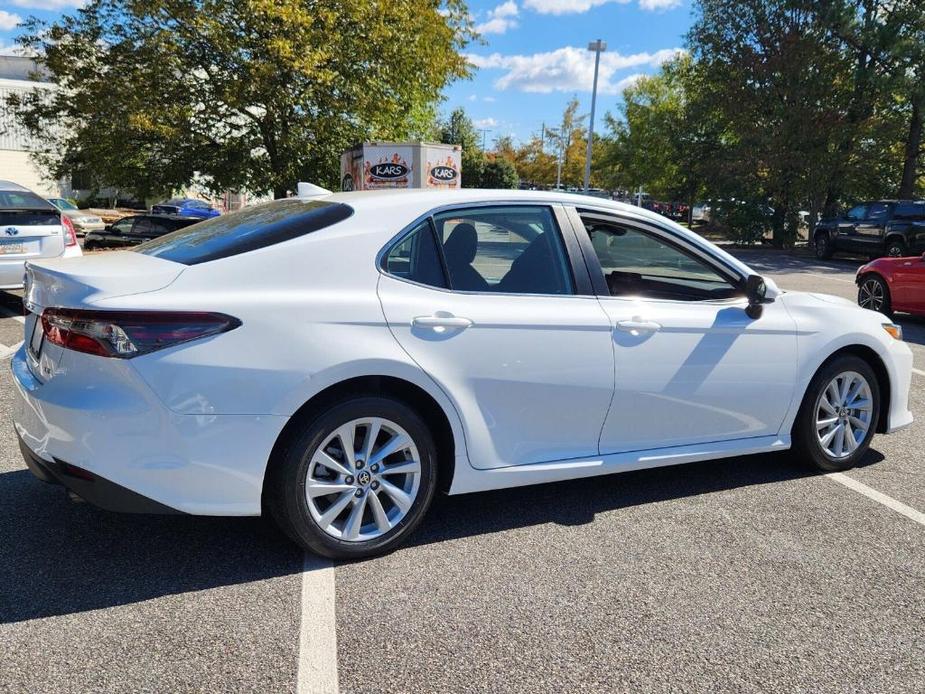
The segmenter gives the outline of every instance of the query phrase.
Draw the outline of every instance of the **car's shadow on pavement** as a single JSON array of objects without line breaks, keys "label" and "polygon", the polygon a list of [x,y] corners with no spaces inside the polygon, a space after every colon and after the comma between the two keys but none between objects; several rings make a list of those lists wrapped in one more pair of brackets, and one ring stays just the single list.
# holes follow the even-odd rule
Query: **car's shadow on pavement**
[{"label": "car's shadow on pavement", "polygon": [[[147,516],[111,513],[68,501],[62,488],[40,482],[24,469],[0,474],[0,599],[0,624],[120,606],[160,597],[294,574],[303,571],[302,552],[265,520],[182,516]],[[706,462],[485,493],[449,497],[438,496],[418,532],[410,539],[409,547],[549,523],[575,525],[593,522],[596,514],[637,505],[807,477],[816,474],[784,453]],[[867,465],[882,461],[883,455],[871,450],[862,464]]]},{"label": "car's shadow on pavement", "polygon": [[135,603],[157,597],[255,581],[302,571],[302,552],[282,536],[271,524],[258,518],[215,518],[184,516],[148,516],[112,513],[67,500],[63,488],[42,483],[25,470],[0,473],[0,624],[73,613]]}]

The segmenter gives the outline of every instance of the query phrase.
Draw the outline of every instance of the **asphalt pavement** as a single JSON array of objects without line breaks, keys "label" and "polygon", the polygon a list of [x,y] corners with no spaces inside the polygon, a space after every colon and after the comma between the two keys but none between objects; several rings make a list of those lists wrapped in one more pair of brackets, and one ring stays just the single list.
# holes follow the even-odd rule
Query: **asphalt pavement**
[{"label": "asphalt pavement", "polygon": [[[438,499],[412,543],[383,558],[334,566],[333,596],[317,594],[323,561],[303,575],[303,555],[261,519],[120,516],[66,501],[63,490],[40,483],[25,470],[9,426],[0,432],[0,692],[320,691],[311,667],[327,657],[343,692],[925,692],[925,525],[830,476],[814,474],[786,454],[746,457],[512,490]],[[925,512],[925,320],[899,317],[916,358],[911,407],[917,421],[903,433],[877,437],[864,463],[846,476],[914,511]],[[784,287],[853,297],[856,262],[760,251],[739,254],[746,262]],[[17,295],[0,293],[0,413],[9,410],[13,389],[3,351],[23,339]],[[333,597],[335,624],[328,627],[318,606]]]}]

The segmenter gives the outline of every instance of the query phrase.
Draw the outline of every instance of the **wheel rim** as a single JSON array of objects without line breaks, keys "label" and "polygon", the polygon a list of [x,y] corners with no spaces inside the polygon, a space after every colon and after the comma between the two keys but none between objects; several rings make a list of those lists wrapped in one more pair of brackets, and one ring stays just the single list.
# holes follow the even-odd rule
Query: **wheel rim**
[{"label": "wheel rim", "polygon": [[818,253],[823,254],[826,252],[827,244],[828,240],[826,236],[823,235],[818,237],[816,241],[816,249]]},{"label": "wheel rim", "polygon": [[837,459],[847,458],[855,452],[865,439],[869,430],[873,411],[873,401],[870,387],[867,381],[861,374],[852,371],[842,373],[834,377],[816,399],[815,422],[817,441],[827,456]]},{"label": "wheel rim", "polygon": [[869,279],[863,283],[859,291],[859,306],[880,312],[884,305],[884,292],[883,287],[880,282],[874,279]]},{"label": "wheel rim", "polygon": [[403,428],[387,419],[372,417],[351,420],[333,431],[312,454],[307,473],[306,498],[312,518],[325,533],[337,539],[354,542],[373,540],[395,528],[409,512],[417,496],[421,478],[421,465],[418,450],[412,438]]},{"label": "wheel rim", "polygon": [[902,247],[895,245],[893,245],[888,248],[888,256],[893,257],[898,257],[902,256]]}]

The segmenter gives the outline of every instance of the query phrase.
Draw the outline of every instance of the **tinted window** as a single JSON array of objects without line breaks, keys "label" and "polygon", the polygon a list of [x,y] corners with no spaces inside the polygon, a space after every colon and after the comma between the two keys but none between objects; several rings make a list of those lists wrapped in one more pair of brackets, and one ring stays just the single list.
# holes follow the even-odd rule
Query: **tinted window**
[{"label": "tinted window", "polygon": [[865,218],[867,207],[864,205],[858,205],[847,212],[846,217],[851,220],[860,220]]},{"label": "tinted window", "polygon": [[884,203],[872,203],[868,206],[867,213],[867,219],[873,221],[880,221],[886,219],[888,215],[889,209],[888,205]]},{"label": "tinted window", "polygon": [[434,217],[452,289],[467,291],[549,294],[568,294],[574,291],[561,237],[549,208],[536,206],[509,206],[445,212]]},{"label": "tinted window", "polygon": [[19,209],[48,210],[54,212],[56,209],[51,203],[28,191],[12,191],[0,190],[0,209]]},{"label": "tinted window", "polygon": [[154,230],[154,223],[150,218],[144,217],[138,217],[131,231],[136,234],[151,234]]},{"label": "tinted window", "polygon": [[338,223],[352,215],[353,209],[345,204],[315,200],[307,201],[293,198],[248,207],[234,213],[213,218],[146,242],[136,247],[135,251],[189,265],[198,264],[247,252],[293,239]]},{"label": "tinted window", "polygon": [[112,224],[112,230],[125,234],[131,232],[134,223],[137,217],[127,217],[122,219],[121,219]]},{"label": "tinted window", "polygon": [[386,271],[390,274],[420,283],[443,288],[447,286],[445,276],[432,229],[429,221],[425,221],[390,250],[386,258]]},{"label": "tinted window", "polygon": [[896,218],[921,220],[925,219],[925,201],[914,202],[910,201],[897,204],[894,215]]},{"label": "tinted window", "polygon": [[681,300],[703,300],[728,298],[741,293],[731,282],[705,262],[655,237],[618,224],[585,219],[585,224],[612,296]]}]

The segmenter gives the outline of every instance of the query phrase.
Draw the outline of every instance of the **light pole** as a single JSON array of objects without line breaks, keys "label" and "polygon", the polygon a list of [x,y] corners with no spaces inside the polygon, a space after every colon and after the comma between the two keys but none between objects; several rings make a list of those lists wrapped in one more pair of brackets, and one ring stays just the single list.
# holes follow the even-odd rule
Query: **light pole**
[{"label": "light pole", "polygon": [[588,136],[586,162],[584,176],[584,189],[587,194],[590,184],[590,180],[594,126],[594,119],[600,57],[601,53],[606,50],[606,42],[599,39],[588,44],[588,50],[595,52],[595,62],[592,95],[592,100]]}]

